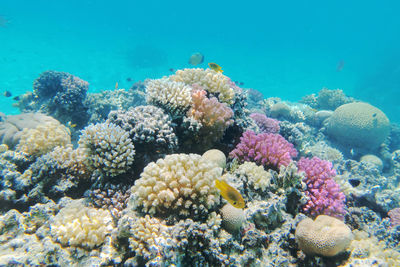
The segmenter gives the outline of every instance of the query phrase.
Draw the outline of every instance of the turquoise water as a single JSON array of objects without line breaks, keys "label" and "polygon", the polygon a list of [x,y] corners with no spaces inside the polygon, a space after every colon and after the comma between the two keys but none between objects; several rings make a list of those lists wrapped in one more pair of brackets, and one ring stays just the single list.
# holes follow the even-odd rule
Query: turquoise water
[{"label": "turquoise water", "polygon": [[[127,82],[128,77],[134,81],[170,75],[170,68],[178,69],[190,66],[187,60],[193,52],[202,52],[205,56],[205,62],[200,67],[207,67],[206,62],[216,62],[222,66],[225,74],[235,80],[244,82],[244,87],[258,89],[265,97],[276,96],[286,100],[297,101],[304,95],[317,92],[324,87],[331,89],[342,88],[346,94],[376,105],[386,113],[392,121],[400,121],[398,102],[400,87],[400,20],[398,16],[400,1],[386,1],[384,5],[379,1],[285,1],[279,2],[243,1],[204,1],[191,3],[187,1],[63,1],[41,0],[36,1],[2,0],[0,4],[0,14],[9,21],[5,27],[0,27],[0,91],[8,90],[16,96],[32,89],[32,82],[44,70],[54,70],[68,72],[89,81],[91,92],[114,88],[117,81],[120,88],[128,88],[133,82]],[[12,100],[1,95],[0,99],[1,111],[7,114],[19,113],[12,105]],[[343,65],[339,72],[338,65]]]}]

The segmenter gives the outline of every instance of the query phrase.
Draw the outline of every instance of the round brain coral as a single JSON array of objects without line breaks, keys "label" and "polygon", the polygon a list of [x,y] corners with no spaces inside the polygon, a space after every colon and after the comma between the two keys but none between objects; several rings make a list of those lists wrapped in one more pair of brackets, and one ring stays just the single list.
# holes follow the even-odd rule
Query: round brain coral
[{"label": "round brain coral", "polygon": [[316,254],[324,256],[334,256],[344,251],[350,244],[353,238],[352,232],[348,226],[336,218],[325,215],[320,215],[313,221],[312,219],[308,218],[303,219],[297,226],[295,234],[296,240],[301,250],[307,254],[311,255]]},{"label": "round brain coral", "polygon": [[124,130],[120,127],[111,123],[100,123],[102,124],[89,125],[83,130],[79,142],[80,147],[84,148],[87,155],[88,164],[93,170],[97,169],[109,176],[115,176],[119,174],[124,173],[129,169],[133,162],[135,153],[134,146],[131,139],[129,139],[129,133]]},{"label": "round brain coral", "polygon": [[145,167],[139,179],[135,181],[135,185],[131,189],[131,202],[135,208],[139,208],[145,212],[152,214],[166,215],[171,214],[178,214],[183,216],[203,214],[208,213],[208,209],[219,203],[219,195],[214,183],[221,175],[222,169],[211,162],[202,159],[201,155],[193,154],[172,154],[149,164]]},{"label": "round brain coral", "polygon": [[356,147],[367,148],[375,148],[382,144],[387,137],[390,131],[390,125],[389,120],[381,110],[367,103],[355,102],[353,103],[345,104],[337,108],[331,117],[330,117],[327,129],[329,135],[340,143]]}]

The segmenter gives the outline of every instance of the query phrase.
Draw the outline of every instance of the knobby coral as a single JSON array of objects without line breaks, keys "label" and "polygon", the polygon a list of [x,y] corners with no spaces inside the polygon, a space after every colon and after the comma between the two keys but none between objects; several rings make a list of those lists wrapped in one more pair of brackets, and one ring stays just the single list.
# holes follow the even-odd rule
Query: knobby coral
[{"label": "knobby coral", "polygon": [[310,198],[303,208],[304,211],[314,216],[322,214],[342,218],[345,212],[345,197],[344,193],[340,191],[340,188],[333,178],[336,176],[336,172],[332,167],[332,163],[328,161],[322,160],[314,156],[312,159],[302,158],[298,161],[298,165],[299,171],[305,172],[306,176],[305,180],[307,187],[306,195]]},{"label": "knobby coral", "polygon": [[251,161],[263,166],[278,169],[282,165],[287,166],[291,162],[292,158],[297,156],[297,152],[293,145],[285,140],[281,135],[269,133],[256,134],[252,131],[249,130],[244,133],[240,140],[240,142],[230,154],[230,158],[237,158],[240,162]]}]

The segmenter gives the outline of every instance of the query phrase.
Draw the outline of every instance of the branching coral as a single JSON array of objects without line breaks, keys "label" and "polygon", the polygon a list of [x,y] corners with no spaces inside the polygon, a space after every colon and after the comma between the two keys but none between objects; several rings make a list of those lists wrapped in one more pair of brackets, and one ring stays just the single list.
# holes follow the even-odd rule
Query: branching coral
[{"label": "branching coral", "polygon": [[156,162],[152,162],[145,167],[139,179],[135,181],[135,185],[131,189],[132,196],[131,199],[133,206],[151,214],[167,215],[178,214],[183,216],[196,215],[200,215],[206,213],[219,202],[219,197],[216,189],[214,185],[216,179],[220,177],[222,169],[213,163],[202,159],[200,155],[192,154],[172,154],[166,156],[165,159],[160,159]]},{"label": "branching coral", "polygon": [[28,154],[36,157],[44,154],[52,150],[57,146],[64,146],[70,144],[71,142],[70,132],[69,129],[62,125],[57,121],[54,121],[42,124],[33,129],[24,129],[21,135],[19,143],[16,148],[17,150]]},{"label": "branching coral", "polygon": [[178,70],[175,75],[169,76],[171,80],[184,83],[190,85],[197,84],[201,86],[208,92],[213,94],[217,96],[220,101],[229,104],[233,104],[235,95],[235,92],[233,88],[233,84],[228,77],[220,73],[210,69],[205,70],[200,68],[194,69],[188,69]]},{"label": "branching coral", "polygon": [[80,246],[89,249],[101,245],[105,240],[106,236],[110,233],[113,228],[112,219],[110,213],[106,210],[85,207],[80,201],[74,201],[61,210],[53,219],[50,224],[51,234],[55,240],[64,245],[71,246]]},{"label": "branching coral", "polygon": [[101,172],[105,173],[106,175],[113,176],[124,173],[130,168],[133,162],[135,153],[133,142],[129,138],[129,133],[124,130],[120,127],[111,123],[100,123],[102,124],[89,125],[83,130],[79,142],[80,147],[85,150],[87,155],[88,165],[92,170],[98,169]]},{"label": "branching coral", "polygon": [[279,133],[280,128],[278,120],[266,117],[264,114],[258,113],[253,113],[249,116],[256,122],[257,125],[260,129],[262,133],[275,133],[273,134]]},{"label": "branching coral", "polygon": [[260,189],[263,191],[267,189],[267,188],[271,186],[271,181],[273,177],[272,174],[264,170],[265,169],[261,166],[257,166],[255,163],[251,162],[244,162],[243,164],[239,165],[239,167],[235,170],[235,174],[239,175],[243,175],[247,177],[247,181],[255,190]]},{"label": "branching coral", "polygon": [[192,88],[184,83],[170,80],[166,78],[161,78],[163,79],[150,80],[146,82],[146,92],[147,96],[146,98],[147,102],[153,104],[158,105],[173,115],[179,115],[183,114],[190,108],[191,100],[191,94]]},{"label": "branching coral", "polygon": [[278,168],[282,165],[287,166],[291,162],[292,158],[297,156],[297,152],[294,148],[293,145],[286,141],[283,137],[278,134],[256,134],[252,131],[246,131],[240,139],[240,143],[236,147],[230,154],[230,158],[238,158],[241,162],[248,161],[252,161],[264,166],[274,168]]},{"label": "branching coral", "polygon": [[332,167],[332,163],[328,161],[322,160],[316,157],[312,158],[313,159],[301,158],[298,162],[298,167],[300,171],[304,171],[306,175],[306,179],[307,189],[306,194],[310,199],[303,208],[305,212],[310,213],[313,217],[322,214],[329,215],[341,218],[345,212],[345,195],[340,190],[340,188],[333,178],[336,174],[336,172]]}]

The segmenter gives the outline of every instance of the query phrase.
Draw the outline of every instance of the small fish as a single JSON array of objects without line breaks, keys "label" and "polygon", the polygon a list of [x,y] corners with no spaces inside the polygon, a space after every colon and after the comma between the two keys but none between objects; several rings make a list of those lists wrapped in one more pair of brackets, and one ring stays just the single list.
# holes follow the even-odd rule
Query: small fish
[{"label": "small fish", "polygon": [[371,116],[375,118],[377,115],[377,113],[375,113]]},{"label": "small fish", "polygon": [[337,66],[336,71],[339,72],[343,70],[345,62],[342,60],[340,60],[337,64]]},{"label": "small fish", "polygon": [[242,209],[245,207],[245,202],[242,196],[239,192],[239,191],[234,188],[225,182],[225,181],[216,179],[215,184],[216,188],[220,190],[220,192],[221,196],[225,199],[233,206],[237,208]]},{"label": "small fish", "polygon": [[175,69],[174,68],[170,68],[169,71],[171,72],[175,72]]},{"label": "small fish", "polygon": [[133,79],[129,77],[127,78],[126,79],[127,82],[131,82],[132,80]]},{"label": "small fish", "polygon": [[210,68],[211,69],[217,72],[223,73],[223,70],[222,69],[218,64],[214,63],[208,63],[208,65]]},{"label": "small fish", "polygon": [[5,91],[4,94],[5,97],[11,97],[12,95],[13,94],[9,91]]},{"label": "small fish", "polygon": [[202,63],[203,63],[204,59],[204,55],[200,54],[202,53],[197,52],[197,53],[192,54],[189,60],[189,64],[193,65],[194,66],[198,65]]},{"label": "small fish", "polygon": [[78,125],[76,124],[75,124],[70,121],[68,121],[67,126],[71,128],[74,128]]},{"label": "small fish", "polygon": [[18,101],[20,100],[20,96],[17,96],[13,97],[13,100]]},{"label": "small fish", "polygon": [[116,82],[115,87],[116,90],[118,90],[118,82]]}]

